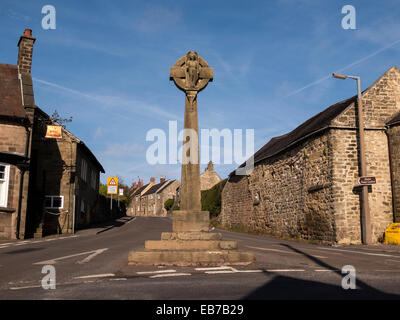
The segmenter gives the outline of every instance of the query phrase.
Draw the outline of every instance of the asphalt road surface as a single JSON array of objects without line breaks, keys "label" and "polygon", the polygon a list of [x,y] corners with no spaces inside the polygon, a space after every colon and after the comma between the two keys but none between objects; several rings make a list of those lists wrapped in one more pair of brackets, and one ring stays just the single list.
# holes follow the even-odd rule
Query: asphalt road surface
[{"label": "asphalt road surface", "polygon": [[[225,266],[213,268],[138,266],[127,266],[128,253],[132,250],[143,250],[144,240],[160,240],[161,232],[170,231],[172,227],[171,220],[167,218],[148,218],[140,217],[126,221],[109,230],[97,234],[96,230],[79,232],[75,235],[22,241],[0,242],[0,299],[106,299],[159,300],[180,299],[200,300],[227,299],[234,300],[249,299],[400,299],[400,246],[377,245],[373,246],[325,246],[280,240],[275,238],[216,230],[223,233],[224,240],[238,240],[239,249],[254,252],[257,262],[248,266]],[[42,288],[42,278],[48,275],[42,273],[42,268],[47,265],[54,266],[56,275],[56,289],[46,289]],[[343,289],[342,284],[343,278],[349,273],[342,273],[342,268],[349,265],[354,267],[356,289]]]}]

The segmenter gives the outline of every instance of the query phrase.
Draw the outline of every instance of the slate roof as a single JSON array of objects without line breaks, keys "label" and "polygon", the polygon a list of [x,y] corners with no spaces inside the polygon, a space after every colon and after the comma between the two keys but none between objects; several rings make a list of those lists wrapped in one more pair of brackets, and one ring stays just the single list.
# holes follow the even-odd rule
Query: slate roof
[{"label": "slate roof", "polygon": [[0,116],[3,116],[17,118],[25,118],[26,115],[22,101],[21,92],[21,83],[18,77],[18,70],[17,66],[5,64],[0,64]]},{"label": "slate roof", "polygon": [[149,184],[147,184],[141,187],[136,189],[132,195],[133,196],[139,195]]},{"label": "slate roof", "polygon": [[[327,128],[332,120],[345,110],[346,108],[357,100],[357,95],[332,105],[306,121],[290,132],[281,136],[275,137],[273,138],[265,145],[254,154],[254,165],[266,159],[274,156],[297,144],[304,139],[314,134]],[[229,176],[234,175],[235,171],[232,171]],[[244,163],[239,167],[244,167],[245,163]]]},{"label": "slate roof", "polygon": [[163,186],[162,186],[160,190],[159,189],[157,193],[159,193],[163,191],[163,190],[177,180],[175,180],[175,179],[173,180],[169,180],[168,183],[167,183]]},{"label": "slate roof", "polygon": [[391,126],[399,123],[400,121],[400,112],[398,113],[386,123],[389,126]]},{"label": "slate roof", "polygon": [[156,191],[169,181],[165,181],[154,185],[146,191],[143,195],[143,196],[151,194],[156,193]]}]

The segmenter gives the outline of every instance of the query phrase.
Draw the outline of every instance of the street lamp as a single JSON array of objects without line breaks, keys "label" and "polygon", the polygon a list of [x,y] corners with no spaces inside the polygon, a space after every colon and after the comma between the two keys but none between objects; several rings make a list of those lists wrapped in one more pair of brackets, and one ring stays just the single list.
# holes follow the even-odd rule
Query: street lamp
[{"label": "street lamp", "polygon": [[[351,76],[333,73],[333,77],[340,79],[345,79],[349,78],[353,79],[357,81],[357,100],[358,122],[359,141],[361,176],[363,177],[367,176],[365,153],[364,127],[363,116],[362,98],[361,89],[361,84],[360,77],[356,76]],[[368,244],[372,243],[372,237],[370,217],[370,213],[368,199],[368,185],[362,185],[361,202],[361,213],[362,235],[362,240],[363,244]]]}]

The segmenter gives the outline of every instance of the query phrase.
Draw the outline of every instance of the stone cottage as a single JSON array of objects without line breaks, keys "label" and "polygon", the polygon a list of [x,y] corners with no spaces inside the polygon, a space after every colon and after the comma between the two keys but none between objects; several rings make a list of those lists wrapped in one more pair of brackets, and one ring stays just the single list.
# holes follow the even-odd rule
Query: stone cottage
[{"label": "stone cottage", "polygon": [[167,214],[166,210],[164,206],[165,201],[169,199],[176,199],[177,195],[177,190],[181,184],[176,180],[167,180],[164,178],[160,178],[160,182],[156,184],[155,182],[155,178],[151,178],[150,183],[142,187],[137,189],[133,196],[130,207],[128,210],[129,215],[136,216],[166,216]]},{"label": "stone cottage", "polygon": [[[235,172],[231,173],[222,193],[222,209],[219,220],[226,225],[244,225],[250,229],[282,236],[286,236],[330,243],[361,243],[360,206],[360,196],[361,190],[357,183],[357,178],[360,174],[358,145],[357,100],[356,96],[335,104],[308,120],[289,133],[272,139],[254,154],[255,167],[252,173],[247,176],[236,176]],[[381,240],[387,227],[394,221],[400,222],[400,70],[396,67],[392,67],[367,89],[363,93],[363,106],[364,114],[366,161],[368,176],[375,176],[377,183],[369,187],[369,203],[371,219],[372,237],[374,242]]]},{"label": "stone cottage", "polygon": [[0,64],[0,238],[25,238],[56,233],[72,233],[75,227],[85,225],[97,217],[99,175],[104,169],[93,154],[83,142],[61,126],[61,138],[46,138],[46,125],[59,125],[35,104],[32,82],[31,69],[34,40],[31,29],[26,29],[18,43],[19,48],[17,65]]},{"label": "stone cottage", "polygon": [[200,175],[200,179],[201,191],[210,189],[215,185],[219,183],[222,179],[220,177],[214,169],[214,165],[213,164],[211,160],[204,172]]}]

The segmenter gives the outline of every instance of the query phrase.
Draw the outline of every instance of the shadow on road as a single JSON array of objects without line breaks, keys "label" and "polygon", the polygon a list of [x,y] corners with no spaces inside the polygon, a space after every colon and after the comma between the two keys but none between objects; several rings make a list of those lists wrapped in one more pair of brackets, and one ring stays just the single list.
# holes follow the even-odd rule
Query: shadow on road
[{"label": "shadow on road", "polygon": [[342,274],[340,270],[306,253],[287,244],[280,244],[286,247],[293,251],[303,255],[322,267],[331,270],[338,275],[338,285],[333,285],[316,281],[300,279],[286,276],[278,275],[242,299],[247,300],[256,300],[265,299],[278,300],[282,299],[301,300],[325,300],[329,299],[354,300],[360,299],[375,300],[396,300],[400,299],[399,295],[385,293],[370,286],[358,278],[356,278],[357,289],[353,289],[344,290],[341,286],[341,281],[345,274]]}]

